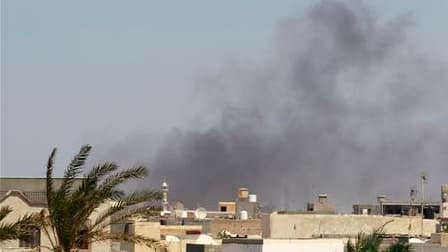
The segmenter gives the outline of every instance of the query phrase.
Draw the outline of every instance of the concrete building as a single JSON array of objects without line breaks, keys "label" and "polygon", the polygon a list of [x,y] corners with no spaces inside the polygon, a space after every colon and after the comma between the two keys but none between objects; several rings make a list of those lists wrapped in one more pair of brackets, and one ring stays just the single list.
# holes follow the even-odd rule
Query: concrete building
[{"label": "concrete building", "polygon": [[[353,214],[362,215],[374,215],[397,216],[407,215],[410,216],[416,216],[421,215],[422,203],[421,201],[415,200],[402,201],[396,200],[390,200],[383,196],[377,196],[377,202],[373,204],[353,204]],[[440,213],[441,201],[424,201],[423,214],[425,219],[434,219],[439,217]]]},{"label": "concrete building", "polygon": [[239,188],[238,193],[238,197],[235,202],[236,207],[235,212],[236,210],[236,218],[240,219],[257,218],[259,217],[260,208],[257,200],[257,196],[254,194],[249,194],[249,190],[246,188]]},{"label": "concrete building", "polygon": [[332,204],[329,202],[327,194],[319,194],[318,196],[318,200],[307,204],[307,210],[308,212],[312,212],[318,214],[335,214],[336,212],[336,207]]},{"label": "concrete building", "polygon": [[[13,222],[25,214],[35,213],[39,213],[47,208],[46,191],[46,178],[0,178],[0,207],[9,206],[14,210],[1,222]],[[50,251],[51,244],[46,232],[38,227],[30,227],[29,233],[20,240],[9,240],[0,243],[0,251],[26,251],[38,247],[41,252]],[[144,235],[150,238],[160,239],[160,233],[161,231],[159,223],[148,222],[132,220],[127,220],[121,224],[116,224],[111,226],[109,231],[114,232],[121,232]],[[155,252],[145,246],[115,242],[109,240],[88,244],[79,248],[80,251],[104,252],[117,251],[142,252]],[[99,215],[110,206],[114,202],[110,201],[101,206],[92,213],[87,222],[94,222]],[[63,178],[54,178],[54,184],[56,188],[60,186],[62,182]],[[77,179],[74,185],[82,183],[82,179]],[[52,237],[55,234],[49,233]]]},{"label": "concrete building", "polygon": [[[6,223],[14,222],[24,215],[34,213],[38,213],[47,207],[46,190],[46,178],[25,178],[3,177],[0,180],[0,207],[9,206],[13,211],[2,221]],[[40,246],[49,246],[50,242],[45,232],[38,227],[30,227],[28,234],[18,240],[9,240],[0,243],[0,249],[25,249]],[[56,188],[60,186],[62,182],[63,178],[54,178],[54,185]],[[80,184],[82,180],[82,178],[74,182]]]},{"label": "concrete building", "polygon": [[384,229],[387,235],[396,236],[418,236],[422,234],[427,237],[436,232],[438,221],[426,219],[422,220],[420,216],[412,217],[405,216],[403,217],[379,216],[373,215],[339,215],[317,214],[287,213],[279,213],[275,212],[268,215],[264,215],[262,219],[262,232],[264,238],[283,239],[306,239],[322,237],[330,238],[351,237],[355,237],[360,231],[365,232],[370,232],[374,229],[388,222],[393,221],[386,225]]},{"label": "concrete building", "polygon": [[222,201],[218,203],[218,207],[220,212],[223,212],[235,215],[236,213],[236,203],[233,201]]}]

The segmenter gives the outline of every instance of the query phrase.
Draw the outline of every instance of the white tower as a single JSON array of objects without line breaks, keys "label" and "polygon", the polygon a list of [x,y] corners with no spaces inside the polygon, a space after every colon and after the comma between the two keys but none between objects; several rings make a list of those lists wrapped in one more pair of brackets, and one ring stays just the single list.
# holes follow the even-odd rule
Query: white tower
[{"label": "white tower", "polygon": [[443,184],[441,188],[441,198],[442,202],[441,209],[441,213],[440,217],[443,218],[448,218],[448,184]]},{"label": "white tower", "polygon": [[164,178],[161,188],[162,193],[162,197],[163,213],[164,213],[168,211],[168,185]]}]

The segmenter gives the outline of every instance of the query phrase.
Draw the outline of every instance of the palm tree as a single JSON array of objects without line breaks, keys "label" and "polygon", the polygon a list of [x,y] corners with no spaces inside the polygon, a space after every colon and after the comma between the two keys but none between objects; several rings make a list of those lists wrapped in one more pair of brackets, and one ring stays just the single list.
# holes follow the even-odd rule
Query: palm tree
[{"label": "palm tree", "polygon": [[[376,252],[380,251],[380,246],[385,237],[384,227],[392,221],[390,221],[375,229],[370,233],[367,234],[362,232],[358,233],[357,238],[355,244],[349,239],[346,245],[346,252]],[[394,243],[385,250],[385,252],[409,252],[413,250],[410,243],[398,242]]]},{"label": "palm tree", "polygon": [[[27,230],[27,227],[32,224],[35,223],[35,215],[26,215],[22,217],[18,220],[14,222],[2,223],[0,223],[0,241],[11,240],[18,239],[25,235]],[[9,206],[5,206],[0,208],[0,222],[2,222],[12,210]]]},{"label": "palm tree", "polygon": [[382,227],[374,230],[371,233],[367,234],[362,232],[358,233],[357,238],[355,243],[354,243],[350,240],[349,239],[346,245],[347,251],[348,252],[378,252],[382,241],[383,241],[384,233]]},{"label": "palm tree", "polygon": [[[63,181],[60,187],[56,190],[53,180],[53,165],[56,152],[56,147],[51,153],[47,163],[46,185],[47,189],[48,212],[41,212],[40,223],[49,239],[53,250],[59,252],[67,252],[76,251],[81,244],[108,240],[123,241],[146,245],[153,248],[165,251],[165,248],[161,242],[141,235],[109,232],[111,225],[121,223],[131,216],[147,210],[145,204],[135,205],[137,203],[160,200],[160,193],[156,191],[144,191],[134,192],[127,195],[118,187],[128,181],[134,179],[143,178],[148,174],[145,167],[140,166],[128,169],[122,170],[114,163],[106,163],[95,166],[86,173],[85,172],[81,185],[74,183],[82,171],[91,150],[91,146],[87,145],[81,147],[80,151],[73,159],[65,170]],[[96,213],[96,218],[92,219],[92,213]],[[97,214],[96,209],[104,209]]]},{"label": "palm tree", "polygon": [[411,244],[403,242],[396,242],[386,249],[386,252],[408,252],[413,251]]}]

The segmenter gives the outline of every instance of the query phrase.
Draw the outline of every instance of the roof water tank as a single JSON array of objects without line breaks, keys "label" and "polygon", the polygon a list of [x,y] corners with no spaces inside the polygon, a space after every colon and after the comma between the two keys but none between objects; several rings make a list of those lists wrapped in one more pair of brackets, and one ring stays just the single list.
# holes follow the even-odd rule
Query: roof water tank
[{"label": "roof water tank", "polygon": [[180,239],[178,237],[171,235],[166,235],[165,238],[166,241],[169,242],[180,242]]},{"label": "roof water tank", "polygon": [[248,212],[246,210],[242,210],[241,212],[240,210],[240,219],[243,220],[247,220],[248,218]]},{"label": "roof water tank", "polygon": [[257,202],[257,198],[256,194],[249,194],[249,202],[253,203]]}]

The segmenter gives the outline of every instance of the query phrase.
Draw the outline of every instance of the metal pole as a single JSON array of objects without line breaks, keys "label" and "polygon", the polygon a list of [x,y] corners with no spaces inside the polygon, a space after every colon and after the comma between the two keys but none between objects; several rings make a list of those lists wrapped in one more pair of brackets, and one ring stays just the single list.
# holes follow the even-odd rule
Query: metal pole
[{"label": "metal pole", "polygon": [[427,178],[426,172],[425,174],[424,171],[421,175],[421,186],[422,194],[421,211],[421,235],[422,239],[423,237],[424,229],[423,231],[424,223],[424,215],[425,197],[425,185]]},{"label": "metal pole", "polygon": [[425,189],[424,182],[424,178],[422,181],[422,198],[421,211],[422,217],[421,221],[422,237],[423,235],[423,226],[424,212],[425,198],[425,194],[424,187]]}]

